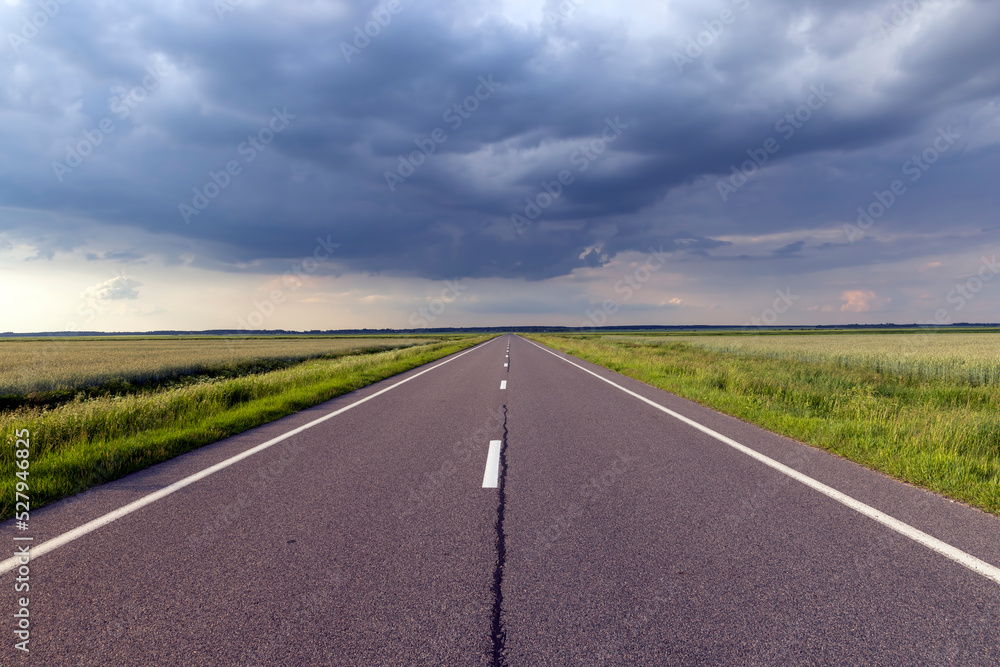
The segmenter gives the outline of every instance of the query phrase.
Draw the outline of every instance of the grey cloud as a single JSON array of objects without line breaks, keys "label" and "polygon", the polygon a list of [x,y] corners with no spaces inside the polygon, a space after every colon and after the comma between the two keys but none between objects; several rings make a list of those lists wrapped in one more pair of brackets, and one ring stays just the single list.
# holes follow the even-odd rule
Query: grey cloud
[{"label": "grey cloud", "polygon": [[[558,28],[520,27],[492,14],[490,3],[409,4],[348,64],[340,50],[375,4],[309,15],[290,3],[242,4],[220,22],[206,3],[153,6],[72,4],[16,57],[27,77],[0,74],[0,112],[19,121],[0,125],[7,151],[0,161],[0,203],[185,239],[202,254],[198,262],[235,271],[282,265],[309,253],[316,234],[331,234],[341,245],[336,270],[434,278],[509,277],[542,280],[603,262],[602,257],[667,244],[678,263],[712,259],[727,234],[765,234],[843,225],[898,175],[901,165],[948,123],[963,129],[972,113],[1000,96],[1000,47],[994,38],[1000,17],[988,2],[963,2],[943,20],[923,25],[918,40],[879,36],[876,20],[889,13],[892,2],[790,2],[755,0],[689,68],[679,73],[671,54],[719,10],[694,2],[678,5],[682,20],[654,41],[631,38],[626,21],[600,26],[588,22],[585,10]],[[964,153],[965,137],[876,224],[881,231],[932,232],[946,219],[958,225],[985,226],[998,201],[990,182],[999,162],[995,145]],[[173,74],[59,182],[51,167],[110,114],[106,101],[113,86],[135,86],[154,57],[171,65]],[[846,266],[888,255],[875,242],[845,251],[800,240],[773,251],[797,268]],[[509,219],[563,169],[575,178],[521,236]],[[773,137],[781,147],[728,201],[721,201],[715,184]],[[438,127],[448,136],[392,193],[384,177]],[[275,107],[288,109],[296,118],[249,162],[239,146],[266,125]],[[775,124],[807,102],[812,87],[825,85],[835,94],[787,139]],[[179,212],[232,160],[240,170],[188,225]],[[503,83],[454,129],[443,114],[474,92],[482,75]],[[573,157],[616,116],[629,126],[583,169]],[[86,227],[59,241],[52,228],[40,257],[86,243]],[[890,255],[922,251],[920,242],[901,240]],[[123,262],[158,250],[151,246],[117,258]],[[862,64],[865,54],[888,60]],[[33,89],[56,102],[39,103]]]}]

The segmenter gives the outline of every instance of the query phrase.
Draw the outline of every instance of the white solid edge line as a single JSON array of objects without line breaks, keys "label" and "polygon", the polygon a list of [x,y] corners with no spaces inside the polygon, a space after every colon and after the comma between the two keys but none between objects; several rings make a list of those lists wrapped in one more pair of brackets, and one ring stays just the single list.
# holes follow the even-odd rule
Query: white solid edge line
[{"label": "white solid edge line", "polygon": [[501,380],[500,388],[501,390],[506,389],[507,382],[508,381],[504,380],[502,382]]},{"label": "white solid edge line", "polygon": [[693,420],[673,411],[594,372],[561,356],[555,352],[529,340],[535,346],[640,400],[701,431],[706,434],[848,507],[917,542],[967,568],[995,582],[1000,584],[1000,568],[984,561],[845,494],[717,432]]},{"label": "white solid edge line", "polygon": [[482,488],[497,488],[498,484],[501,440],[490,440],[489,447],[483,481]]},{"label": "white solid edge line", "polygon": [[[464,351],[364,398],[251,448],[180,480],[148,495],[31,548],[30,553],[30,561],[85,535],[200,480],[329,419],[345,412],[397,387],[477,349],[489,343],[492,339]],[[0,562],[0,575],[12,571],[20,564],[17,557],[12,557]]]}]

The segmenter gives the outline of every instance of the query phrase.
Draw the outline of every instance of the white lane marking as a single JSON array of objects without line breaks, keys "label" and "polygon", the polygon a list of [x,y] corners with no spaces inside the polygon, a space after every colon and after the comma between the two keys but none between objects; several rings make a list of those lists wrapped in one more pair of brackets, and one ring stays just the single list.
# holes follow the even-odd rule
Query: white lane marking
[{"label": "white lane marking", "polygon": [[737,450],[854,510],[911,539],[969,569],[1000,584],[1000,568],[988,563],[845,494],[752,449],[626,388],[552,351],[529,340],[535,346],[679,420]]},{"label": "white lane marking", "polygon": [[507,381],[503,380],[505,381],[501,381],[500,388],[501,390],[506,389]]},{"label": "white lane marking", "polygon": [[[31,549],[32,560],[110,523],[198,481],[308,429],[343,413],[439,367],[475,350],[489,343],[492,339],[447,359],[364,398],[305,424],[191,475],[163,488],[47,541]],[[12,557],[0,562],[0,575],[13,570],[19,565],[17,557]]]},{"label": "white lane marking", "polygon": [[499,471],[501,440],[491,440],[489,444],[489,448],[483,481],[482,488],[497,488]]}]

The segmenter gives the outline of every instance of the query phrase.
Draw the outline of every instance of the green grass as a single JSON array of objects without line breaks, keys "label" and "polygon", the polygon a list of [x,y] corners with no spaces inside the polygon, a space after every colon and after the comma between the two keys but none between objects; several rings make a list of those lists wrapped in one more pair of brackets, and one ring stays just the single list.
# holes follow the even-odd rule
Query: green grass
[{"label": "green grass", "polygon": [[287,365],[310,358],[328,357],[424,344],[444,337],[318,336],[289,336],[138,336],[95,338],[0,339],[0,396],[10,400],[17,397],[46,398],[84,388],[94,389],[107,388],[114,393],[123,388],[161,383],[194,374],[241,375],[253,371],[254,367]]},{"label": "green grass", "polygon": [[866,333],[846,335],[787,334],[782,336],[737,335],[705,337],[676,337],[672,340],[710,349],[758,357],[762,356],[816,362],[830,362],[846,367],[868,369],[905,377],[962,381],[974,385],[1000,383],[1000,333],[974,333],[915,332],[901,335],[887,335],[883,333]]},{"label": "green grass", "polygon": [[29,429],[31,444],[29,485],[32,509],[119,477],[354,390],[482,342],[490,336],[476,336],[387,351],[304,361],[283,369],[237,377],[206,378],[179,386],[122,394],[78,399],[51,407],[28,407],[0,413],[0,435],[6,445],[0,455],[0,513],[5,519],[13,515],[16,465],[14,455],[15,430]]},{"label": "green grass", "polygon": [[[862,345],[855,360],[845,364],[842,359],[802,359],[792,349],[782,356],[777,349],[755,349],[753,339],[738,351],[724,351],[660,336],[578,336],[532,335],[532,339],[787,436],[824,449],[906,481],[1000,514],[1000,384],[970,380],[959,365],[952,374],[937,369],[933,378],[920,373],[892,372],[893,364],[858,361],[867,352]],[[951,353],[965,344],[957,334],[948,346]],[[833,349],[842,343],[832,333],[823,344]],[[983,341],[970,340],[968,349],[992,350],[989,346],[977,348]]]}]

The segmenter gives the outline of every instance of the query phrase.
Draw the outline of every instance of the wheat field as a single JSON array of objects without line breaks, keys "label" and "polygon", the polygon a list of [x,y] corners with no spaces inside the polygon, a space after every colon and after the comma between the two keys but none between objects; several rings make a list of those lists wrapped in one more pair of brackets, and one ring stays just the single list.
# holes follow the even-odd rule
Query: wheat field
[{"label": "wheat field", "polygon": [[123,337],[95,339],[0,339],[0,396],[23,395],[41,392],[96,386],[108,383],[146,383],[256,362],[287,361],[401,348],[437,341],[427,338],[351,337],[279,337],[256,338],[237,337],[145,338]]},{"label": "wheat field", "polygon": [[[661,342],[680,342],[715,351],[809,362],[831,363],[847,368],[865,369],[902,377],[960,381],[974,385],[1000,385],[1000,333],[964,333],[911,333],[893,334],[879,333],[748,335],[672,336],[660,338]],[[648,345],[654,337],[633,337]]]}]

